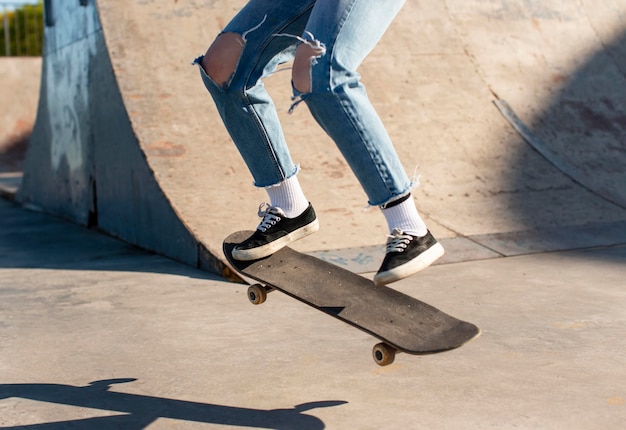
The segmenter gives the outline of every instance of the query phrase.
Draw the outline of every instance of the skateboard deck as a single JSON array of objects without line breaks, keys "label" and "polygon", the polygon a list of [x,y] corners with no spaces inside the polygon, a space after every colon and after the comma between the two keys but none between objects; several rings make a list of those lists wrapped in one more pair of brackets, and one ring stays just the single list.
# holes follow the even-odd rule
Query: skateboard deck
[{"label": "skateboard deck", "polygon": [[251,235],[251,231],[239,231],[228,236],[223,243],[223,251],[228,261],[235,270],[245,278],[253,279],[261,284],[252,284],[248,289],[248,299],[256,305],[265,301],[267,292],[278,290],[361,330],[382,341],[373,347],[373,358],[380,366],[392,363],[397,351],[418,355],[437,353],[457,348],[479,335],[480,331],[475,325],[455,318],[426,303],[386,286],[377,286],[370,280],[340,267],[286,247],[266,258],[250,261],[239,261],[232,258],[231,252],[235,246]]}]

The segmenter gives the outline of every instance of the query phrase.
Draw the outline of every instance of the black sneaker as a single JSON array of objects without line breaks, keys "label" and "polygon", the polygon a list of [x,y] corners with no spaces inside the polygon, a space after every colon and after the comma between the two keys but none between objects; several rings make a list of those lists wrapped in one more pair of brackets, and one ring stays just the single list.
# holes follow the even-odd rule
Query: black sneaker
[{"label": "black sneaker", "polygon": [[280,208],[271,206],[266,203],[260,204],[258,216],[264,218],[252,236],[234,248],[232,252],[232,257],[237,260],[244,261],[256,260],[270,255],[294,241],[305,237],[319,230],[319,224],[314,210],[310,203],[308,207],[302,214],[294,218],[287,218],[284,213]]},{"label": "black sneaker", "polygon": [[419,237],[407,234],[398,229],[394,229],[393,233],[388,237],[386,255],[382,264],[374,279],[374,283],[378,286],[387,284],[405,278],[418,272],[424,269],[430,265],[444,254],[444,250],[442,246],[432,235],[429,231],[424,237]]}]

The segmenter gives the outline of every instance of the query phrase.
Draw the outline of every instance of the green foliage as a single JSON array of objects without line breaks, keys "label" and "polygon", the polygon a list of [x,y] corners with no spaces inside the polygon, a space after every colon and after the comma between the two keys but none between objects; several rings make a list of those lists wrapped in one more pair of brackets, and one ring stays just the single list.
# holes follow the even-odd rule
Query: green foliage
[{"label": "green foliage", "polygon": [[41,56],[42,52],[43,30],[43,2],[40,0],[38,4],[30,5],[24,5],[12,11],[2,11],[0,2],[0,56]]}]

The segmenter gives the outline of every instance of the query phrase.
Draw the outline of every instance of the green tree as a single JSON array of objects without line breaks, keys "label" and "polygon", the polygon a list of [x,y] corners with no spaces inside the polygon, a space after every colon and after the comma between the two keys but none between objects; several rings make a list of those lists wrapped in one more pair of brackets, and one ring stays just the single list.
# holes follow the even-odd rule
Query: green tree
[{"label": "green tree", "polygon": [[0,10],[0,56],[41,56],[42,52],[43,28],[43,3],[41,0],[36,4],[30,4],[24,5],[12,11],[4,11]]}]

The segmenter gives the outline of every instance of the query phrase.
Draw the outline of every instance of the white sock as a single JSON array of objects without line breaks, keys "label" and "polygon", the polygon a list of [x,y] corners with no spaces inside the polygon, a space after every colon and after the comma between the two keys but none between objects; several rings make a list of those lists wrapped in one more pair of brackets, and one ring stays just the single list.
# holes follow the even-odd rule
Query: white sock
[{"label": "white sock", "polygon": [[404,232],[415,236],[422,237],[427,234],[427,228],[424,222],[418,212],[413,198],[410,195],[409,198],[398,204],[388,208],[382,209],[382,211],[387,221],[387,222],[391,234],[396,227]]},{"label": "white sock", "polygon": [[283,210],[288,218],[293,218],[303,213],[309,205],[309,201],[305,196],[301,188],[296,175],[295,175],[278,184],[265,188],[270,199],[270,204]]}]

